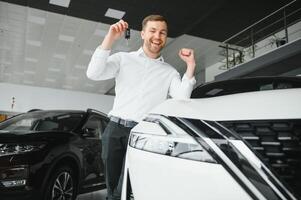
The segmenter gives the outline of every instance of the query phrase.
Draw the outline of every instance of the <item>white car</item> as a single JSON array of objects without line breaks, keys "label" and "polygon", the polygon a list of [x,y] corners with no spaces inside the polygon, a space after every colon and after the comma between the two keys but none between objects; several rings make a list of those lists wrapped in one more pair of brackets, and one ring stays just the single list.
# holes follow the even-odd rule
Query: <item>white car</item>
[{"label": "white car", "polygon": [[[257,89],[253,89],[242,91],[226,92],[219,97],[219,92],[223,91],[221,86],[224,85],[230,88],[226,81],[217,88],[212,87],[207,95],[216,97],[184,100],[168,100],[154,109],[145,119],[132,129],[129,140],[124,173],[124,181],[122,195],[123,200],[131,199],[140,200],[214,200],[227,199],[231,200],[264,199],[299,199],[301,195],[301,97],[300,78],[293,78],[294,84],[276,84],[266,87],[267,81]],[[247,88],[246,82],[254,81],[258,83],[261,79],[244,79]],[[231,82],[235,85],[239,82]],[[198,95],[203,98],[200,92]]]}]

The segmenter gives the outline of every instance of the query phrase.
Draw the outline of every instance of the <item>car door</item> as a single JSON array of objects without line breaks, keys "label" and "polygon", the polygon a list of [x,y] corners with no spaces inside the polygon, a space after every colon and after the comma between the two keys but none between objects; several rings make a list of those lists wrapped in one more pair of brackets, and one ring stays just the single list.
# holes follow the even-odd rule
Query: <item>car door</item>
[{"label": "car door", "polygon": [[84,189],[92,187],[99,186],[104,184],[104,180],[103,165],[101,158],[101,140],[102,134],[107,123],[104,117],[97,115],[91,115],[88,119],[83,127],[83,131],[82,134],[84,142],[83,157],[84,167],[83,165],[84,175]]}]

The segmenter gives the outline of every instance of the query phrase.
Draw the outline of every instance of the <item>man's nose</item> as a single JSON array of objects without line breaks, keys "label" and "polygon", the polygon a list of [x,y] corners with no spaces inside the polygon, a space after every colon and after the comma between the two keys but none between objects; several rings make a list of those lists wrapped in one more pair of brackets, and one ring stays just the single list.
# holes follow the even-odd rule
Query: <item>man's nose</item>
[{"label": "man's nose", "polygon": [[156,36],[154,37],[159,39],[160,37],[160,33],[159,32],[155,32],[154,36]]}]

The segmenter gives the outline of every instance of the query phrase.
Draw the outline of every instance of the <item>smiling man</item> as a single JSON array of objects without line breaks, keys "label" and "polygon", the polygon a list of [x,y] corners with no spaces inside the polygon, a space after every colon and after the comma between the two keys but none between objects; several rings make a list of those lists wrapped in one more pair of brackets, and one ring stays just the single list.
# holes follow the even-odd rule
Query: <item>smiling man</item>
[{"label": "smiling man", "polygon": [[120,199],[122,184],[123,167],[127,144],[128,139],[131,128],[137,124],[143,117],[147,113],[155,106],[161,103],[169,97],[181,99],[191,98],[190,97],[195,82],[194,73],[196,64],[193,50],[185,48],[179,50],[179,57],[186,63],[187,67],[186,72],[182,79],[174,67],[165,62],[161,55],[161,51],[165,46],[167,39],[168,28],[166,19],[159,15],[150,15],[143,20],[142,25],[141,37],[143,41],[143,45],[138,51],[130,52],[121,52],[110,55],[112,45],[116,40],[120,39],[128,27],[128,23],[122,20],[110,26],[109,30],[102,43],[95,51],[88,66],[87,73],[88,78],[95,80],[103,80],[115,78],[116,83],[115,90],[116,96],[114,102],[113,109],[109,112],[110,121],[102,137],[102,157],[105,168],[105,175],[109,200],[114,199]]}]

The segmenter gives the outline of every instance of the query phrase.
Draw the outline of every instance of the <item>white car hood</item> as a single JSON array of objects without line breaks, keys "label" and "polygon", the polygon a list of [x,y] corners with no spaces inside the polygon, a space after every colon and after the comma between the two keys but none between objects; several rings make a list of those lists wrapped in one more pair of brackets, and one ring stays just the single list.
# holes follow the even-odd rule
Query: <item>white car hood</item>
[{"label": "white car hood", "polygon": [[252,120],[275,119],[301,119],[301,88],[297,89],[283,89],[243,93],[209,98],[195,99],[179,100],[171,99],[167,100],[153,109],[150,113],[153,114],[159,114],[167,116],[190,118],[219,121],[242,120]]}]

